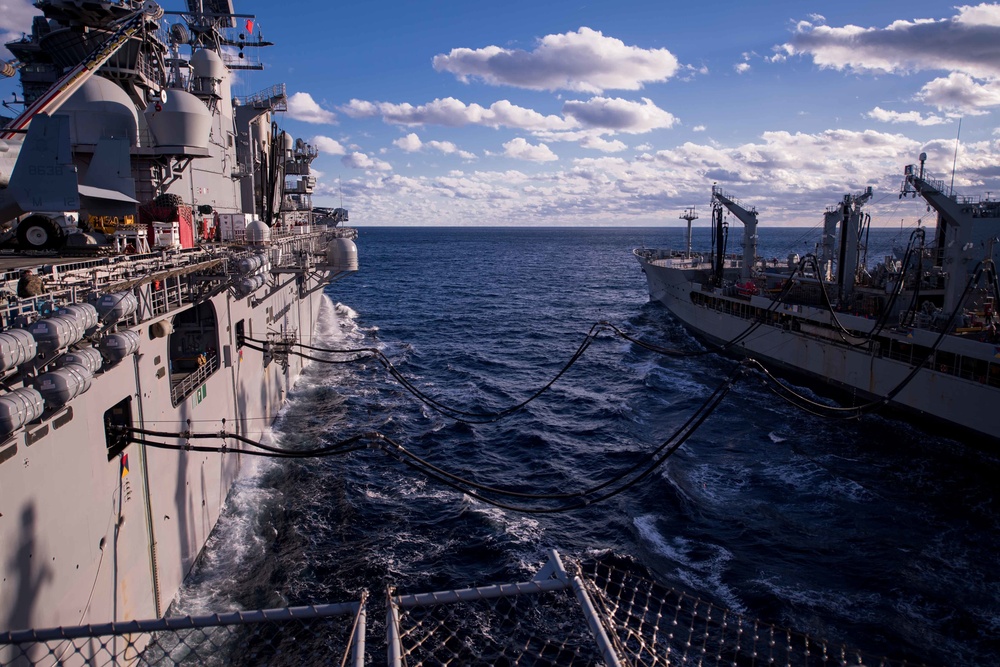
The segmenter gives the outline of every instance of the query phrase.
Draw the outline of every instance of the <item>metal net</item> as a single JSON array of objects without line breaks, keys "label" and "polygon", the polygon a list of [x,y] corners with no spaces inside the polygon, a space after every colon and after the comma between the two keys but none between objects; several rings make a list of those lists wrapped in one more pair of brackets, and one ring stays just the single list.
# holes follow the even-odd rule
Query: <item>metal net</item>
[{"label": "metal net", "polygon": [[326,605],[318,607],[301,607],[197,616],[173,617],[155,620],[10,633],[0,643],[0,665],[88,665],[99,667],[106,665],[266,665],[281,666],[302,665],[361,664],[347,661],[363,654],[363,623],[359,623],[361,603]]},{"label": "metal net", "polygon": [[[565,566],[555,550],[530,581],[472,588],[402,595],[389,594],[386,599],[386,663],[391,666],[484,665],[574,666],[579,665],[682,666],[867,666],[894,667],[905,663],[874,657],[838,644],[745,617],[701,599],[654,582],[631,569],[596,560]],[[5,665],[311,665],[348,665],[382,664],[382,660],[366,653],[367,595],[358,602],[138,621],[0,633],[0,664]]]},{"label": "metal net", "polygon": [[721,666],[781,665],[788,666],[866,665],[887,667],[904,663],[869,656],[850,648],[743,616],[694,596],[658,584],[626,570],[594,561],[579,565],[580,575],[608,634],[624,664],[640,666],[678,665]]},{"label": "metal net", "polygon": [[603,665],[597,646],[572,592],[565,589],[531,594],[524,593],[494,598],[483,597],[459,603],[404,608],[399,610],[400,663],[409,667],[432,665],[567,665]]}]

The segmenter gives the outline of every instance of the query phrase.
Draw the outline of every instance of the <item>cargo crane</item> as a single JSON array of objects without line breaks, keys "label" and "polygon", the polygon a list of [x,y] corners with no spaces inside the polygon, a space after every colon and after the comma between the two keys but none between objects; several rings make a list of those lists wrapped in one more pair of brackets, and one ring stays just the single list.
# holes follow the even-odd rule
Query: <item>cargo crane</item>
[{"label": "cargo crane", "polygon": [[942,307],[945,313],[950,312],[962,303],[967,291],[967,282],[979,265],[987,267],[996,301],[1000,303],[1000,286],[997,282],[997,265],[1000,260],[1000,202],[993,199],[958,195],[944,181],[926,178],[924,173],[926,153],[921,153],[919,168],[915,165],[906,165],[900,196],[920,196],[938,214],[935,244],[938,250],[933,271],[947,278]]},{"label": "cargo crane", "polygon": [[[745,282],[750,281],[754,264],[756,260],[758,235],[757,230],[758,222],[757,218],[758,214],[755,207],[747,208],[737,201],[727,196],[713,184],[712,195],[712,200],[721,204],[741,221],[744,225],[743,259],[741,264],[740,275],[741,280]],[[721,257],[719,263],[721,267]]]}]

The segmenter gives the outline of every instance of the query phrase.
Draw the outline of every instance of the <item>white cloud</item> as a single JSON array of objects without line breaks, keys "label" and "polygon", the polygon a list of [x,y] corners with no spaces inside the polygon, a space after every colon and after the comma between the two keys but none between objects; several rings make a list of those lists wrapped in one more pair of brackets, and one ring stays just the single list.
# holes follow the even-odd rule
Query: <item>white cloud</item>
[{"label": "white cloud", "polygon": [[530,144],[524,139],[519,137],[503,144],[504,154],[508,157],[525,160],[539,162],[545,162],[558,160],[558,156],[551,151],[546,144],[542,143],[535,145]]},{"label": "white cloud", "polygon": [[414,133],[411,133],[406,136],[396,140],[392,143],[406,152],[416,152],[426,148],[448,155],[455,155],[467,160],[474,159],[477,157],[472,153],[459,149],[454,143],[445,141],[435,141],[435,140],[424,142]]},{"label": "white cloud", "polygon": [[414,133],[410,133],[404,137],[394,140],[393,144],[398,147],[407,152],[414,152],[419,151],[423,144],[418,135]]},{"label": "white cloud", "polygon": [[372,102],[355,99],[351,99],[349,103],[345,105],[341,105],[339,108],[344,114],[352,118],[358,118],[371,117],[379,114],[378,107]]},{"label": "white cloud", "polygon": [[866,117],[879,121],[897,124],[900,123],[912,123],[922,126],[928,126],[937,125],[949,122],[951,120],[932,114],[925,117],[918,111],[900,112],[885,110],[877,106],[865,114]]},{"label": "white cloud", "polygon": [[625,45],[622,41],[582,26],[577,32],[547,35],[541,39],[533,51],[511,50],[493,46],[477,49],[455,48],[448,54],[439,54],[433,58],[435,70],[451,72],[465,83],[473,76],[493,85],[506,85],[537,90],[569,90],[600,93],[607,89],[640,90],[644,83],[665,81],[678,71],[678,60],[666,49],[647,49]]},{"label": "white cloud", "polygon": [[618,140],[607,140],[599,136],[587,136],[579,142],[581,147],[600,151],[610,153],[623,151],[627,149],[627,145],[623,142]]},{"label": "white cloud", "polygon": [[703,132],[707,129],[705,125],[700,124],[693,127],[692,126],[692,131],[695,132]]},{"label": "white cloud", "polygon": [[321,135],[317,135],[310,139],[309,143],[313,144],[321,153],[329,155],[344,155],[347,151],[339,142],[329,137]]},{"label": "white cloud", "polygon": [[287,112],[290,118],[305,122],[319,124],[336,124],[336,114],[322,108],[314,100],[309,93],[301,92],[297,92],[290,96],[287,103]]},{"label": "white cloud", "polygon": [[347,115],[356,118],[380,115],[386,123],[405,125],[437,125],[451,127],[470,125],[481,125],[489,127],[508,127],[525,130],[565,130],[577,127],[574,120],[552,115],[546,116],[533,110],[514,105],[506,100],[497,101],[487,108],[475,103],[467,105],[458,99],[449,97],[418,106],[407,103],[372,102],[353,100],[339,108]]},{"label": "white cloud", "polygon": [[959,13],[954,20],[959,23],[974,25],[1000,27],[1000,6],[994,3],[981,3],[980,5],[972,6],[967,5],[957,6]]},{"label": "white cloud", "polygon": [[384,161],[373,158],[361,152],[352,152],[342,157],[341,162],[346,166],[353,169],[371,170],[378,171],[388,171],[392,169],[391,165]]},{"label": "white cloud", "polygon": [[809,54],[817,65],[828,68],[903,73],[925,70],[940,70],[965,73],[980,78],[1000,77],[1000,4],[984,4],[956,7],[958,13],[950,18],[938,20],[932,19],[898,20],[883,28],[853,26],[831,27],[803,21],[799,23],[791,41],[783,46],[788,55]]},{"label": "white cloud", "polygon": [[924,85],[916,98],[941,110],[953,110],[972,115],[982,114],[986,108],[1000,106],[1000,79],[990,79],[980,83],[965,73],[951,73],[948,77],[934,79]]},{"label": "white cloud", "polygon": [[594,97],[587,101],[567,101],[563,107],[563,113],[586,128],[602,128],[608,130],[635,134],[648,132],[654,129],[670,128],[678,121],[673,115],[659,108],[649,98],[643,98],[642,103],[616,98]]},{"label": "white cloud", "polygon": [[739,74],[743,74],[749,71],[752,68],[748,62],[737,63],[735,66],[734,64],[734,70]]},{"label": "white cloud", "polygon": [[[365,171],[344,182],[344,196],[363,223],[370,220],[378,224],[407,224],[462,225],[479,220],[500,225],[607,225],[607,210],[615,210],[617,224],[659,224],[672,220],[694,201],[706,201],[712,181],[717,181],[730,193],[758,207],[763,225],[812,226],[822,220],[822,212],[847,194],[873,185],[878,196],[867,206],[875,226],[898,225],[900,217],[915,218],[927,214],[921,200],[901,200],[896,197],[902,166],[925,150],[928,154],[927,168],[932,178],[949,178],[955,149],[953,136],[923,143],[892,132],[830,130],[814,133],[769,132],[739,146],[685,143],[672,149],[643,153],[627,158],[604,155],[535,165],[531,175],[515,170],[452,170],[443,176],[406,177],[387,172]],[[955,185],[962,189],[1000,191],[1000,177],[995,170],[998,135],[984,141],[963,143],[958,159]],[[415,224],[412,212],[415,208],[425,213]]]},{"label": "white cloud", "polygon": [[467,160],[474,159],[477,157],[473,153],[459,149],[454,143],[445,141],[432,141],[424,142],[427,147],[447,155],[456,155]]}]

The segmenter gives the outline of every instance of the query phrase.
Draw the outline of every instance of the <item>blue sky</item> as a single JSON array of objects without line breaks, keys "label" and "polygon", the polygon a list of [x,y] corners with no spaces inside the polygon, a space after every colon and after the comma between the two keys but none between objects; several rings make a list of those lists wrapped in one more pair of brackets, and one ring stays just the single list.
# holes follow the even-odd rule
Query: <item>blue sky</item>
[{"label": "blue sky", "polygon": [[[354,224],[628,225],[675,224],[685,207],[698,206],[706,216],[712,183],[760,209],[761,224],[813,226],[843,194],[874,186],[874,224],[894,226],[928,216],[923,206],[897,200],[903,166],[926,150],[931,174],[950,181],[960,120],[961,139],[953,182],[962,194],[1000,196],[1000,4],[838,2],[514,2],[361,3],[237,2],[236,11],[257,14],[256,30],[276,45],[259,52],[266,70],[241,76],[233,92],[245,94],[285,81],[291,100],[281,126],[320,147],[318,204],[338,204],[341,192]],[[32,10],[26,0],[0,0],[0,31],[19,37]],[[14,87],[8,80],[0,89],[8,100]]]}]

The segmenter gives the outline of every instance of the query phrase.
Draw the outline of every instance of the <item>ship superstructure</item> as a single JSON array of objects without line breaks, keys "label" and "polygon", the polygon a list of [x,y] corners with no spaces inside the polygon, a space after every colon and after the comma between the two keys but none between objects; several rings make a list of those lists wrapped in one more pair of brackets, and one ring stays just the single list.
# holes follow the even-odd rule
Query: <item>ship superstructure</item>
[{"label": "ship superstructure", "polygon": [[921,227],[912,234],[907,250],[868,269],[864,239],[871,217],[862,209],[872,195],[871,189],[847,196],[824,214],[823,235],[814,254],[767,260],[756,257],[756,209],[745,207],[713,186],[713,239],[726,239],[722,210],[729,210],[744,223],[743,257],[726,255],[723,241],[708,255],[640,248],[633,251],[647,278],[651,298],[662,303],[695,334],[725,352],[754,358],[772,369],[815,380],[842,391],[859,410],[889,405],[993,442],[1000,436],[992,409],[1000,403],[1000,340],[997,336],[1000,290],[996,268],[1000,255],[1000,202],[957,195],[942,183],[924,178],[924,155],[918,165],[907,166],[900,196],[920,196],[939,214],[933,236]]},{"label": "ship superstructure", "polygon": [[179,451],[151,449],[124,435],[136,427],[179,434],[195,425],[260,440],[302,370],[302,359],[245,344],[245,339],[273,341],[278,346],[311,339],[328,284],[357,270],[355,230],[312,211],[309,166],[318,151],[278,130],[274,114],[286,104],[284,85],[242,99],[231,95],[232,70],[259,67],[244,52],[268,44],[252,31],[254,17],[235,13],[225,0],[192,0],[179,12],[165,12],[154,3],[41,0],[31,36],[10,44],[24,88],[25,112],[2,128],[0,223],[9,254],[0,256],[0,441],[0,628],[9,629],[124,620],[162,615],[202,548],[244,461],[240,454],[212,455],[182,446]]}]

